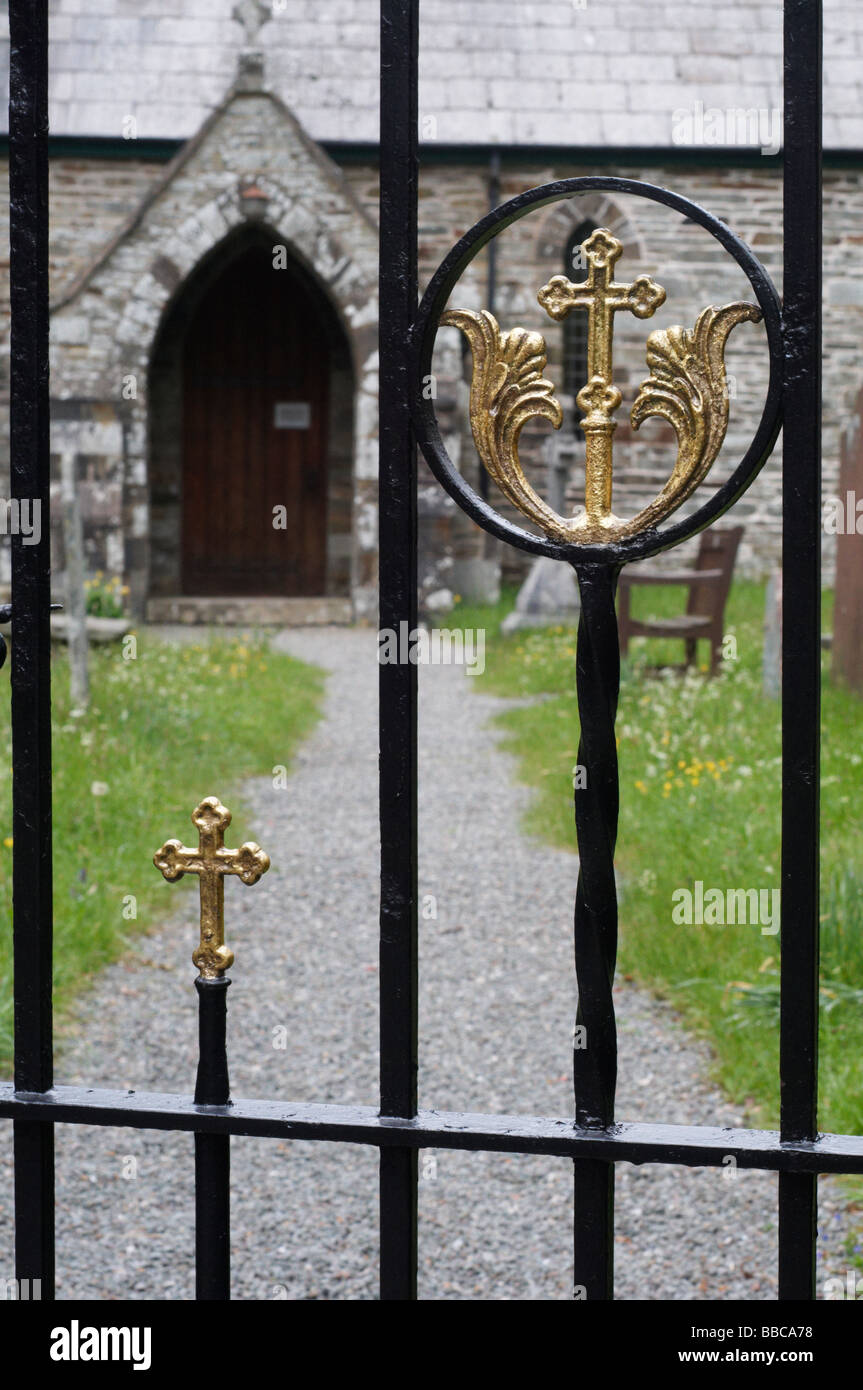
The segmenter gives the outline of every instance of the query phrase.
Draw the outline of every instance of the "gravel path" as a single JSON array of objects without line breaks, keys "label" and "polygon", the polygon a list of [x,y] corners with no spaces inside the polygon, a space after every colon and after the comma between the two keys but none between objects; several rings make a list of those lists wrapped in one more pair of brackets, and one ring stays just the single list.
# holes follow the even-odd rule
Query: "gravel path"
[{"label": "gravel path", "polygon": [[[437,915],[421,923],[421,1104],[437,1107],[570,1114],[569,1043],[574,1008],[570,918],[576,858],[528,840],[517,828],[530,791],[516,785],[489,719],[505,702],[476,694],[459,668],[421,668],[421,893],[435,898]],[[279,634],[274,644],[330,670],[325,718],[298,754],[286,789],[264,776],[242,788],[260,841],[274,868],[252,889],[229,881],[226,897],[227,938],[236,955],[229,1011],[231,1077],[234,1095],[377,1103],[377,943],[376,666],[374,633],[323,629]],[[57,1131],[59,1298],[190,1298],[193,1294],[192,1136],[60,1126]],[[244,1139],[232,1147],[234,1296],[243,1299],[371,1299],[377,1295],[377,1154],[360,1148]],[[571,1287],[571,1167],[565,1160],[442,1152],[421,1156],[420,1297],[427,1299],[566,1299]],[[617,1296],[619,1299],[775,1299],[776,1183],[771,1175],[619,1165],[617,1180]],[[104,972],[87,998],[77,1033],[58,1059],[57,1082],[190,1091],[194,1081],[197,1009],[190,954],[196,939],[194,898],[173,890],[182,900],[177,917],[143,939],[130,958]],[[731,1126],[742,1120],[706,1080],[709,1059],[665,1007],[623,982],[616,991],[620,1036],[620,1117]],[[826,1264],[845,1272],[838,1193],[823,1183],[822,1225],[828,1232]],[[0,1155],[0,1252],[11,1273],[9,1129],[3,1125]],[[153,845],[182,829],[155,820]],[[214,790],[230,802],[229,779]],[[274,745],[271,764],[285,761]]]}]

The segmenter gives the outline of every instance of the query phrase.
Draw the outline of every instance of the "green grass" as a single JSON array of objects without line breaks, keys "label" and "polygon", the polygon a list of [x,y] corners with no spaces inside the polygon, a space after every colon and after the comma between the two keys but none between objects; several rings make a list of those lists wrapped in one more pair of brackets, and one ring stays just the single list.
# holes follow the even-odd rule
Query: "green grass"
[{"label": "green grass", "polygon": [[[752,926],[676,925],[672,920],[673,892],[701,880],[707,888],[779,888],[780,710],[761,690],[764,585],[736,582],[726,612],[725,632],[736,639],[737,658],[725,662],[720,678],[709,680],[702,673],[649,675],[643,667],[682,659],[682,642],[636,641],[623,670],[618,720],[621,804],[617,859],[621,884],[621,937],[618,973],[641,982],[678,1009],[687,1025],[706,1039],[714,1052],[716,1078],[756,1125],[774,1125],[778,1117],[778,938]],[[855,811],[863,798],[863,701],[829,681],[826,657],[823,689],[821,1126],[835,1131],[863,1132],[863,824]],[[495,610],[458,607],[458,623],[487,628],[486,671],[477,685],[500,695],[543,697],[499,717],[523,780],[538,789],[525,828],[559,846],[573,849],[572,771],[578,749],[574,629],[539,630],[501,637],[498,627],[513,598],[506,594]],[[633,612],[640,617],[684,610],[685,589],[636,589]],[[830,628],[832,595],[825,595],[825,628]]]},{"label": "green grass", "polygon": [[[120,645],[91,651],[91,706],[83,717],[71,709],[65,649],[56,650],[53,685],[54,772],[53,784],[54,840],[55,1003],[61,1028],[90,976],[131,946],[136,938],[179,908],[178,896],[192,881],[169,886],[154,868],[151,856],[166,838],[195,835],[189,816],[200,798],[217,793],[235,813],[229,843],[247,838],[235,784],[248,775],[271,775],[275,765],[289,766],[295,747],[315,724],[323,688],[323,673],[251,640],[177,646],[163,644],[145,631],[137,635],[137,658],[125,661]],[[5,757],[0,760],[0,1058],[5,1065],[11,1053],[11,754],[8,677],[4,684]],[[189,955],[197,942],[189,935]]]}]

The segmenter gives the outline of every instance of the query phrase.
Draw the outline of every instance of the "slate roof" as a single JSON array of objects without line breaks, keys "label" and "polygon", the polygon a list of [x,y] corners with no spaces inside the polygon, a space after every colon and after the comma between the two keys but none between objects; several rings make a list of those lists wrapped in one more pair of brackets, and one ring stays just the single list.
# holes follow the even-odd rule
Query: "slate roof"
[{"label": "slate roof", "polygon": [[[781,105],[781,3],[756,0],[642,0],[638,3],[604,0],[421,0],[421,106],[423,137],[445,143],[666,146],[680,142],[681,112],[761,108],[768,113]],[[125,117],[134,116],[139,138],[190,137],[221,98],[235,75],[238,51],[250,38],[233,14],[238,0],[51,0],[52,131],[60,135],[121,136]],[[268,82],[317,140],[372,142],[378,138],[378,0],[248,0],[239,0],[247,16],[267,15],[253,43],[266,52]],[[825,0],[825,146],[863,149],[863,3],[859,0]],[[744,133],[727,141],[721,124],[705,143],[748,142]],[[0,40],[0,65],[8,68],[8,37]]]}]

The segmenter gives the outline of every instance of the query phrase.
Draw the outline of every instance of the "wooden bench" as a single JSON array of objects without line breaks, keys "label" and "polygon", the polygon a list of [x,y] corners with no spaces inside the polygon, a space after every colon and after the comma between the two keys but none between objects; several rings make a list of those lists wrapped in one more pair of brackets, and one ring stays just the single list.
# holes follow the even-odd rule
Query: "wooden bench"
[{"label": "wooden bench", "polygon": [[[663,571],[653,570],[636,565],[628,566],[620,574],[618,618],[621,656],[627,656],[630,637],[680,638],[685,642],[686,668],[695,663],[697,640],[708,639],[711,647],[710,675],[716,675],[721,662],[722,651],[724,611],[731,584],[735,559],[744,527],[703,531],[694,568]],[[660,619],[638,620],[631,616],[630,601],[631,589],[638,584],[655,585],[687,585],[689,589],[686,611],[678,616]]]}]

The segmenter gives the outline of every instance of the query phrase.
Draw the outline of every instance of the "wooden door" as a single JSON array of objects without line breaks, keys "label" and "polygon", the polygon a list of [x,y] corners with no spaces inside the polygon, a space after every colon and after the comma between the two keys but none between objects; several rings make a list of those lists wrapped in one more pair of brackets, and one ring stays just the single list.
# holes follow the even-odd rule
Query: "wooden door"
[{"label": "wooden door", "polygon": [[[327,431],[329,352],[319,305],[299,271],[274,268],[271,248],[261,245],[239,255],[209,289],[190,324],[184,348],[183,379],[183,484],[182,577],[184,593],[206,596],[323,595],[326,581]],[[286,525],[274,526],[275,508],[286,508],[277,518]]]}]

